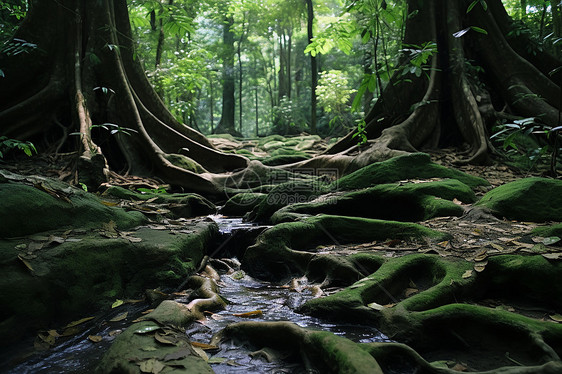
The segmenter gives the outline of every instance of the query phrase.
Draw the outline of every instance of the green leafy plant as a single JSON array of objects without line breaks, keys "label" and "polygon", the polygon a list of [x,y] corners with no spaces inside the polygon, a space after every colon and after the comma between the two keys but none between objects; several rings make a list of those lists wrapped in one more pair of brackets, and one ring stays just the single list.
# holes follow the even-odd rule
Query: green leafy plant
[{"label": "green leafy plant", "polygon": [[562,126],[552,128],[539,122],[536,118],[524,118],[510,122],[497,125],[491,130],[495,133],[489,139],[497,144],[507,158],[530,170],[535,168],[539,165],[546,165],[551,159],[551,172],[555,173],[556,163],[556,159],[560,151],[558,140],[559,132],[562,128]]},{"label": "green leafy plant", "polygon": [[162,194],[166,194],[167,192],[166,188],[162,186],[162,187],[157,188],[153,189],[145,188],[137,188],[137,192],[138,191],[142,193]]},{"label": "green leafy plant", "polygon": [[361,146],[367,143],[368,139],[367,137],[366,126],[366,122],[363,120],[361,120],[357,122],[357,127],[356,131],[352,136],[352,138],[357,138],[358,142],[358,145]]},{"label": "green leafy plant", "polygon": [[27,141],[22,141],[14,139],[7,138],[6,136],[0,136],[0,158],[3,158],[5,152],[14,149],[18,149],[24,152],[28,156],[32,156],[33,152],[37,153],[35,146],[31,142]]}]

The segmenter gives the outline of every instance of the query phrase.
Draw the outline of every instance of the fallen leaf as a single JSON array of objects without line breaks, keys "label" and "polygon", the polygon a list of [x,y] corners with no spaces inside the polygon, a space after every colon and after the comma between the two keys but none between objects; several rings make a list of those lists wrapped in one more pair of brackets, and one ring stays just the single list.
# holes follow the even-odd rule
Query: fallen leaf
[{"label": "fallen leaf", "polygon": [[545,253],[541,255],[547,259],[552,260],[558,260],[562,259],[562,253]]},{"label": "fallen leaf", "polygon": [[197,347],[193,347],[193,350],[202,358],[206,361],[210,360],[209,359],[208,354],[207,356],[206,352],[201,349]]},{"label": "fallen leaf", "polygon": [[488,263],[488,261],[486,260],[484,261],[482,261],[475,263],[474,268],[475,271],[479,273],[484,271],[486,266]]},{"label": "fallen leaf", "polygon": [[383,310],[385,308],[384,306],[379,304],[375,302],[373,302],[366,305],[370,308],[379,311]]},{"label": "fallen leaf", "polygon": [[252,318],[259,317],[263,315],[263,312],[260,310],[254,310],[256,311],[252,311],[243,313],[237,313],[232,315],[236,317],[247,318]]},{"label": "fallen leaf", "polygon": [[157,374],[161,372],[165,367],[165,364],[164,364],[156,359],[155,358],[151,358],[151,359],[144,361],[142,361],[139,365],[140,371],[144,373],[148,373]]},{"label": "fallen leaf", "polygon": [[102,337],[98,335],[90,335],[89,334],[88,339],[91,341],[95,343],[101,342],[102,341]]},{"label": "fallen leaf", "polygon": [[472,270],[468,270],[463,273],[462,278],[465,279],[470,278],[472,276],[473,272]]},{"label": "fallen leaf", "polygon": [[487,258],[487,250],[484,249],[477,253],[474,260],[478,262],[483,261]]},{"label": "fallen leaf", "polygon": [[512,243],[520,247],[531,249],[534,245],[535,244],[524,243],[517,241],[513,240]]},{"label": "fallen leaf", "polygon": [[192,346],[200,348],[204,350],[216,350],[220,348],[218,346],[209,344],[192,341],[190,343]]},{"label": "fallen leaf", "polygon": [[556,236],[551,236],[553,237],[548,237],[543,239],[542,243],[545,245],[552,245],[559,242],[561,239],[560,237]]},{"label": "fallen leaf", "polygon": [[88,317],[75,321],[74,321],[68,324],[64,327],[66,329],[79,325],[83,323],[91,320],[95,318],[96,317]]},{"label": "fallen leaf", "polygon": [[495,249],[499,251],[504,251],[504,248],[501,246],[495,243],[489,243],[491,247],[492,246]]},{"label": "fallen leaf", "polygon": [[112,304],[111,308],[115,308],[120,306],[124,304],[124,301],[119,299],[118,299]]},{"label": "fallen leaf", "polygon": [[148,352],[151,351],[155,351],[158,349],[154,347],[142,347],[141,350],[144,351]]},{"label": "fallen leaf", "polygon": [[213,356],[208,360],[208,364],[219,364],[223,363],[228,359],[221,357]]},{"label": "fallen leaf", "polygon": [[150,326],[146,326],[138,329],[133,332],[136,334],[144,334],[155,331],[161,329],[161,327],[156,325],[152,325]]},{"label": "fallen leaf", "polygon": [[156,333],[154,336],[155,340],[159,342],[160,343],[168,345],[175,345],[175,342],[169,339],[163,335]]},{"label": "fallen leaf", "polygon": [[109,322],[118,322],[123,320],[127,318],[128,314],[128,312],[124,312],[109,320]]},{"label": "fallen leaf", "polygon": [[192,354],[191,350],[190,350],[186,348],[182,348],[172,353],[168,354],[164,357],[164,361],[178,360],[189,356]]},{"label": "fallen leaf", "polygon": [[108,335],[112,337],[118,335],[122,333],[122,330],[118,329],[117,330],[113,330],[108,333]]},{"label": "fallen leaf", "polygon": [[32,272],[34,272],[34,270],[33,268],[28,261],[24,259],[21,255],[18,255],[18,257],[23,264]]},{"label": "fallen leaf", "polygon": [[405,297],[410,297],[410,296],[419,292],[419,290],[415,288],[406,288],[404,292]]},{"label": "fallen leaf", "polygon": [[555,321],[559,323],[561,323],[562,321],[562,315],[558,314],[554,314],[556,315],[549,315],[550,318]]}]

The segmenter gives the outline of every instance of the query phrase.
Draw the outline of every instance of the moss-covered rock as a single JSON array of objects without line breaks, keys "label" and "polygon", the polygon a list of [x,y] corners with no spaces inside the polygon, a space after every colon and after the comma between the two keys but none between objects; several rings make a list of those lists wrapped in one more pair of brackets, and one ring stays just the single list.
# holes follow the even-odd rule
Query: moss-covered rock
[{"label": "moss-covered rock", "polygon": [[239,193],[230,198],[224,205],[221,209],[221,213],[225,215],[232,216],[243,216],[250,211],[251,211],[266,198],[267,198],[267,194],[259,193]]},{"label": "moss-covered rock", "polygon": [[[300,308],[301,312],[332,319],[357,320],[372,324],[388,336],[412,347],[428,361],[457,361],[469,366],[473,371],[488,370],[495,372],[517,373],[548,372],[548,368],[560,366],[559,355],[562,351],[562,325],[529,317],[511,307],[493,309],[479,304],[495,300],[525,309],[525,305],[534,305],[545,310],[557,310],[561,308],[562,291],[555,279],[562,276],[562,263],[550,262],[541,256],[502,255],[489,257],[485,268],[479,272],[473,269],[473,263],[465,260],[443,258],[439,256],[419,254],[387,260],[372,274],[341,291],[323,298],[309,300]],[[410,357],[415,364],[430,369],[417,354]],[[516,361],[525,367],[515,369],[503,368],[511,365]],[[542,365],[549,361],[559,362],[557,365]]]},{"label": "moss-covered rock", "polygon": [[540,222],[551,221],[562,221],[562,181],[543,178],[534,177],[523,179],[502,185],[490,191],[484,195],[477,205],[486,207],[497,217],[516,220]]},{"label": "moss-covered rock", "polygon": [[378,184],[390,183],[410,179],[441,178],[455,179],[473,188],[480,186],[488,186],[489,184],[486,180],[452,169],[431,162],[429,155],[421,153],[416,153],[395,157],[388,160],[371,164],[341,178],[333,183],[331,187],[332,190],[346,190],[366,188]]},{"label": "moss-covered rock", "polygon": [[[159,372],[164,369],[166,373],[185,374],[189,373],[204,374],[210,374],[214,372],[204,359],[195,352],[183,330],[176,329],[169,327],[164,328],[158,323],[151,321],[142,321],[134,324],[119,335],[99,364],[95,372],[100,374],[109,373],[118,373],[137,374],[149,372]],[[166,334],[163,340],[173,342],[173,344],[161,344],[154,337],[158,334]],[[177,307],[182,307],[176,303]]]},{"label": "moss-covered rock", "polygon": [[206,215],[216,212],[216,206],[209,200],[197,194],[191,193],[180,193],[170,194],[166,193],[146,192],[141,193],[132,191],[118,186],[112,186],[105,191],[103,195],[120,199],[135,201],[144,201],[151,200],[152,203],[159,204],[164,204],[166,209],[170,210],[172,218],[180,218],[178,217],[188,218]]},{"label": "moss-covered rock", "polygon": [[71,319],[81,314],[103,309],[117,298],[135,298],[146,288],[177,286],[181,281],[194,272],[208,249],[208,244],[218,236],[218,228],[214,222],[200,221],[186,226],[183,233],[176,232],[173,236],[170,230],[152,230],[146,227],[125,235],[109,229],[103,233],[89,232],[67,236],[58,232],[52,237],[0,241],[0,270],[3,275],[0,280],[0,302],[4,305],[0,326],[0,342],[5,343],[32,328],[46,327],[51,321]]},{"label": "moss-covered rock", "polygon": [[254,349],[271,348],[285,352],[304,363],[306,367],[311,367],[317,372],[325,373],[352,374],[383,374],[375,359],[367,352],[361,349],[352,341],[329,332],[304,329],[295,324],[287,322],[240,322],[229,325],[213,338],[213,343],[230,339],[250,344]]},{"label": "moss-covered rock", "polygon": [[446,235],[417,224],[352,217],[320,215],[295,222],[281,223],[265,231],[258,237],[255,245],[248,248],[242,257],[243,268],[253,275],[262,278],[276,280],[283,280],[294,274],[304,274],[312,258],[319,256],[314,253],[315,247],[320,244],[358,243],[376,240],[393,239],[430,238],[436,240],[443,240]]},{"label": "moss-covered rock", "polygon": [[538,227],[533,230],[532,233],[539,236],[549,237],[553,236],[557,236],[562,238],[562,223],[558,223],[560,224],[555,224],[550,226],[542,227]]},{"label": "moss-covered rock", "polygon": [[196,173],[202,173],[207,172],[201,165],[191,158],[184,155],[178,154],[166,154],[166,159],[171,163],[176,166],[187,170]]},{"label": "moss-covered rock", "polygon": [[320,198],[311,202],[290,205],[279,210],[272,216],[271,221],[275,223],[290,220],[295,214],[306,214],[313,215],[321,213],[327,214],[382,219],[400,221],[420,221],[439,216],[461,216],[464,212],[464,208],[456,204],[452,200],[456,199],[466,203],[474,202],[476,198],[473,191],[466,185],[455,179],[435,182],[398,184],[385,184],[357,191],[338,193],[330,195],[324,195]]},{"label": "moss-covered rock", "polygon": [[0,227],[0,238],[18,237],[50,230],[73,227],[79,227],[88,228],[99,227],[104,223],[114,221],[119,229],[126,229],[146,222],[144,215],[138,212],[126,212],[122,209],[105,205],[97,196],[54,179],[38,177],[23,177],[12,174],[13,178],[0,183],[0,219],[2,223]]},{"label": "moss-covered rock", "polygon": [[276,166],[290,164],[306,160],[311,157],[307,155],[293,154],[294,155],[277,155],[265,158],[261,161],[264,165],[271,166]]},{"label": "moss-covered rock", "polygon": [[150,372],[141,368],[141,364],[153,364],[155,360],[161,368],[167,367],[165,372],[178,373],[213,373],[206,361],[196,352],[185,332],[186,327],[196,320],[204,319],[203,312],[225,308],[225,302],[218,294],[218,286],[210,279],[198,276],[191,276],[188,281],[188,285],[192,290],[192,299],[189,305],[170,300],[163,300],[155,310],[143,317],[143,321],[134,323],[115,339],[110,348],[105,354],[97,368],[97,372],[102,373],[124,372],[129,373]]}]

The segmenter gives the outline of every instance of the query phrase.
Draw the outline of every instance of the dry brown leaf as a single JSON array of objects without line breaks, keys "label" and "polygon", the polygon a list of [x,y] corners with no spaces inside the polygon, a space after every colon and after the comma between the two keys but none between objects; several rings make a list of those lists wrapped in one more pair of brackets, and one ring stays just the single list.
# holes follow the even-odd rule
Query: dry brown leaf
[{"label": "dry brown leaf", "polygon": [[28,261],[24,259],[21,255],[18,255],[19,260],[27,267],[27,269],[31,271],[32,272],[34,272],[34,270],[33,268]]},{"label": "dry brown leaf", "polygon": [[250,311],[250,312],[231,314],[236,317],[247,318],[252,318],[259,317],[263,315],[263,312],[260,310],[256,310],[254,311]]},{"label": "dry brown leaf", "polygon": [[480,251],[475,255],[475,259],[474,260],[478,262],[480,261],[484,261],[487,257],[487,250],[485,249]]},{"label": "dry brown leaf", "polygon": [[192,346],[200,348],[204,350],[218,350],[219,348],[218,346],[209,344],[192,341],[190,343]]},{"label": "dry brown leaf", "polygon": [[486,266],[488,263],[488,261],[486,260],[484,261],[482,261],[475,263],[474,268],[475,271],[479,273],[484,271]]},{"label": "dry brown leaf", "polygon": [[558,260],[562,259],[562,253],[558,252],[560,253],[545,253],[541,255],[547,259],[552,260]]},{"label": "dry brown leaf", "polygon": [[118,322],[123,320],[127,318],[128,314],[128,312],[124,312],[109,320],[109,322]]},{"label": "dry brown leaf", "polygon": [[504,248],[501,246],[495,243],[489,243],[490,247],[491,246],[495,249],[499,251],[504,251]]},{"label": "dry brown leaf", "polygon": [[76,321],[74,321],[68,324],[63,328],[65,328],[67,329],[81,324],[85,322],[89,321],[95,318],[96,317],[87,317]]},{"label": "dry brown leaf", "polygon": [[154,336],[155,340],[163,344],[170,345],[175,345],[175,342],[169,338],[159,333],[156,333]]},{"label": "dry brown leaf", "polygon": [[404,292],[405,297],[409,297],[419,292],[420,291],[416,288],[406,288]]},{"label": "dry brown leaf", "polygon": [[88,338],[91,342],[96,343],[100,342],[102,341],[102,337],[98,335],[89,335]]},{"label": "dry brown leaf", "polygon": [[462,278],[465,279],[470,278],[472,276],[473,272],[473,270],[467,270],[463,273]]}]

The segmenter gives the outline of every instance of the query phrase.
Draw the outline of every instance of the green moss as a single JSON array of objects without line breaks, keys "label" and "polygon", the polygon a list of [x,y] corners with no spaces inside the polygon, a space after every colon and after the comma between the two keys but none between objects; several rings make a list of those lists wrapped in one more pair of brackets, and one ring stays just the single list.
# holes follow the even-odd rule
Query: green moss
[{"label": "green moss", "polygon": [[262,162],[265,165],[270,166],[274,166],[285,165],[294,163],[310,159],[310,156],[294,155],[276,155],[278,156],[274,156],[263,159]]},{"label": "green moss", "polygon": [[242,262],[245,269],[254,275],[268,279],[282,279],[294,273],[304,273],[314,254],[305,251],[315,248],[318,244],[331,244],[367,242],[375,240],[393,239],[430,238],[436,240],[442,240],[448,236],[417,224],[411,223],[388,221],[354,217],[320,215],[295,222],[281,223],[263,232],[258,238],[256,244],[246,250]]},{"label": "green moss", "polygon": [[311,345],[322,359],[326,367],[330,368],[333,372],[341,374],[358,374],[362,373],[369,374],[381,374],[383,373],[376,360],[367,352],[358,348],[357,344],[350,340],[333,334],[329,332],[312,332],[306,336],[306,342]]},{"label": "green moss", "polygon": [[[159,344],[154,337],[154,333],[137,334],[135,331],[141,331],[145,328],[150,328],[159,326],[154,322],[150,321],[146,321],[133,324],[117,337],[106,354],[104,355],[97,368],[95,373],[141,373],[138,363],[151,359],[155,359],[165,364],[173,364],[166,366],[166,373],[191,373],[212,374],[213,372],[210,366],[200,357],[191,350],[187,341],[180,341],[175,345],[169,345]],[[187,351],[191,351],[191,355],[179,354],[179,358],[172,361],[166,359],[166,355],[173,355]]]},{"label": "green moss", "polygon": [[476,199],[473,191],[466,185],[456,180],[445,180],[445,181],[422,183],[411,183],[403,185],[385,184],[361,190],[325,196],[317,201],[290,205],[280,210],[273,215],[271,221],[275,223],[289,220],[292,213],[313,215],[319,213],[403,221],[420,221],[439,216],[461,216],[465,209],[449,200],[457,199],[466,202],[472,202]]},{"label": "green moss", "polygon": [[486,207],[491,210],[493,214],[501,218],[505,217],[509,219],[539,222],[552,221],[562,221],[562,185],[562,181],[543,178],[532,177],[519,180],[498,187],[490,191],[484,195],[477,205]]},{"label": "green moss", "polygon": [[194,160],[184,155],[178,154],[166,154],[165,157],[167,160],[175,166],[182,168],[195,173],[203,173],[207,171],[198,163]]},{"label": "green moss", "polygon": [[341,178],[332,184],[331,190],[345,190],[358,189],[370,187],[376,184],[390,183],[408,179],[433,178],[444,178],[455,179],[467,185],[472,188],[490,185],[487,181],[481,178],[475,177],[431,162],[429,155],[421,153],[417,153],[397,157],[381,162],[371,164]]},{"label": "green moss", "polygon": [[232,216],[242,216],[248,212],[254,209],[255,207],[266,199],[267,195],[262,193],[239,193],[230,198],[221,209],[221,213],[225,215]]},{"label": "green moss", "polygon": [[201,216],[211,214],[216,212],[216,206],[209,200],[197,194],[191,193],[181,193],[167,194],[169,193],[136,192],[117,186],[112,186],[105,191],[103,195],[123,199],[135,201],[143,201],[150,200],[154,203],[159,204],[169,204],[166,208],[171,211],[171,216],[175,218],[181,217],[186,218]]},{"label": "green moss", "polygon": [[[1,183],[0,188],[0,215],[3,223],[0,227],[0,238],[15,237],[56,229],[75,227],[89,228],[98,227],[110,221],[114,221],[120,229],[126,229],[146,222],[145,216],[138,212],[127,213],[122,209],[103,205],[99,198],[82,190],[65,185],[57,184],[51,190],[57,192],[61,198],[55,197],[41,189],[18,183]],[[45,181],[45,187],[50,189]]]},{"label": "green moss", "polygon": [[[162,287],[175,287],[184,279],[195,272],[196,268],[207,251],[209,243],[217,237],[219,231],[215,223],[201,222],[185,228],[191,230],[192,234],[178,233],[172,236],[169,230],[152,230],[148,228],[141,228],[130,235],[143,240],[133,243],[126,239],[110,239],[91,234],[81,237],[81,241],[67,242],[36,252],[37,258],[26,260],[33,270],[29,270],[19,258],[14,241],[0,241],[0,270],[3,275],[0,280],[0,303],[5,306],[2,311],[4,317],[18,324],[10,326],[24,332],[28,327],[39,328],[56,319],[70,319],[85,313],[106,308],[116,298],[138,298],[138,294],[147,288]],[[9,326],[3,326],[1,340],[8,339]]]},{"label": "green moss", "polygon": [[531,232],[535,235],[542,236],[546,237],[557,236],[562,238],[562,223],[558,223],[560,224],[555,224],[550,226],[542,227],[538,227],[536,228]]}]

